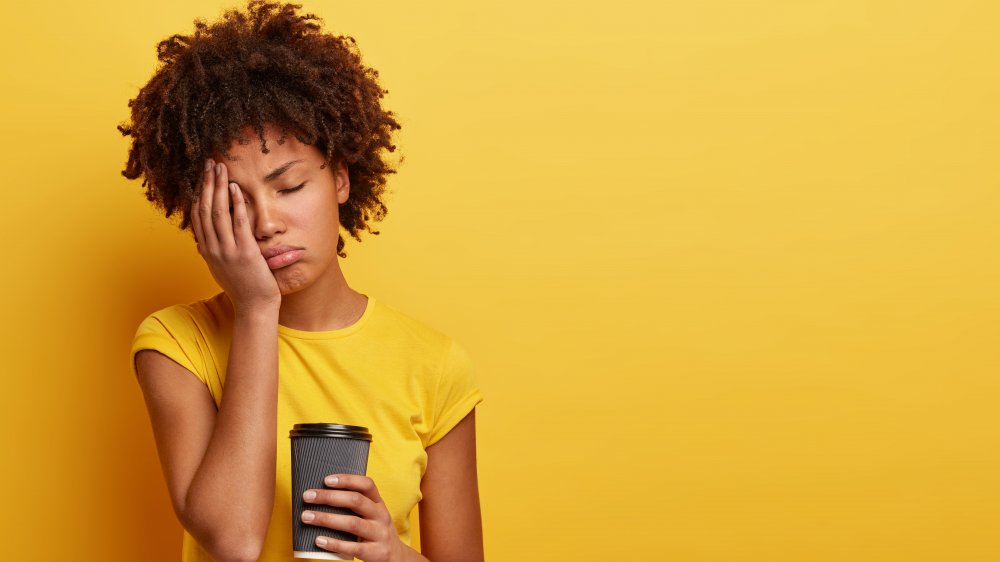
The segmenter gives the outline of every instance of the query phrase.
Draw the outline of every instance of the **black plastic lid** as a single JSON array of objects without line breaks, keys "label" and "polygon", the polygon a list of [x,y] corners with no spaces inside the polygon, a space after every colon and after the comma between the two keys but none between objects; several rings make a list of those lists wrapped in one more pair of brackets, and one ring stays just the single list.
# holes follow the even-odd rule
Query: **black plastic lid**
[{"label": "black plastic lid", "polygon": [[289,438],[302,437],[322,437],[343,438],[372,441],[372,435],[366,427],[339,424],[325,423],[304,423],[300,424],[295,424],[289,434]]}]

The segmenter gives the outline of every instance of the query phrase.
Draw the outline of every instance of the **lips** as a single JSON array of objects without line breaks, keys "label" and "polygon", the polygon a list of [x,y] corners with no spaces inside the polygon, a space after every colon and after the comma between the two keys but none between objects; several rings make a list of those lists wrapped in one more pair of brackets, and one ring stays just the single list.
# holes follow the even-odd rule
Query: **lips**
[{"label": "lips", "polygon": [[262,251],[262,255],[265,259],[268,266],[271,270],[279,269],[287,266],[299,261],[304,254],[304,248],[283,245],[275,247]]}]

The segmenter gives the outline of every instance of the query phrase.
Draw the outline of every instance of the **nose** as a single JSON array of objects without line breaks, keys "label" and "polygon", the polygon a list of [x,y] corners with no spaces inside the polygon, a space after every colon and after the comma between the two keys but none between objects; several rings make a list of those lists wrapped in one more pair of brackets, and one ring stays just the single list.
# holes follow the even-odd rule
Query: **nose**
[{"label": "nose", "polygon": [[253,226],[253,234],[258,241],[262,241],[267,240],[278,234],[284,232],[285,224],[278,209],[271,201],[263,200],[257,200],[248,208],[250,221]]}]

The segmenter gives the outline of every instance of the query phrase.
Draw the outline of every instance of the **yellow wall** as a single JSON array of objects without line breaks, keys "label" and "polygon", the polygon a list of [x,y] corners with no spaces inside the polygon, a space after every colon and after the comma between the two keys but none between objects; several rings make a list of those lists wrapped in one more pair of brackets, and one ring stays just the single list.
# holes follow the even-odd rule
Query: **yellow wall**
[{"label": "yellow wall", "polygon": [[[1000,205],[996,163],[1000,154],[1000,8],[991,1],[903,2],[846,0],[655,2],[323,2],[307,2],[335,31],[353,34],[391,92],[387,101],[405,124],[399,140],[405,157],[381,236],[348,246],[346,269],[351,283],[458,337],[475,357],[487,399],[479,410],[481,491],[489,560],[864,561],[983,561],[1000,559],[1000,417],[997,413]],[[154,69],[156,40],[189,30],[194,16],[216,17],[226,1],[39,1],[5,6],[0,23],[3,268],[3,386],[0,396],[3,560],[175,560],[179,542],[138,387],[128,371],[127,350],[137,322],[153,309],[206,296],[216,289],[188,238],[148,208],[138,187],[119,176],[127,146],[114,127],[127,116],[126,104]]]}]

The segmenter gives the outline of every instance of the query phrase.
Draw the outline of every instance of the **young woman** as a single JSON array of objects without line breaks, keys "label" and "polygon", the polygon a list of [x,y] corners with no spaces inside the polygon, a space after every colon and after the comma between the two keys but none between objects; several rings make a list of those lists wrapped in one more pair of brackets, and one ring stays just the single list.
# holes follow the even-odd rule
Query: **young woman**
[{"label": "young woman", "polygon": [[[159,310],[140,324],[133,345],[133,364],[145,398],[173,507],[185,530],[182,560],[292,560],[292,516],[309,524],[359,535],[357,544],[318,537],[321,549],[370,562],[483,560],[475,449],[475,406],[482,400],[467,354],[451,338],[350,287],[339,265],[344,245],[341,228],[356,238],[385,215],[384,193],[387,176],[395,171],[387,160],[398,121],[380,105],[385,91],[377,84],[377,72],[363,65],[353,39],[323,33],[316,16],[299,13],[300,6],[254,1],[243,11],[232,10],[212,25],[197,20],[193,35],[175,35],[158,44],[160,67],[131,103],[131,120],[118,128],[132,141],[124,176],[142,179],[147,198],[171,216],[178,211],[222,292],[209,299]],[[305,492],[304,502],[351,508],[358,516],[339,516],[315,511],[291,512],[289,429],[296,423],[327,422],[366,426],[373,435],[367,476],[329,475],[323,488]],[[409,515],[419,501],[421,554],[410,547]]]}]

